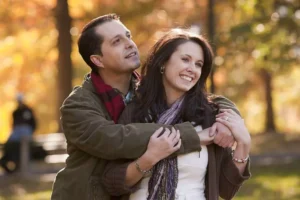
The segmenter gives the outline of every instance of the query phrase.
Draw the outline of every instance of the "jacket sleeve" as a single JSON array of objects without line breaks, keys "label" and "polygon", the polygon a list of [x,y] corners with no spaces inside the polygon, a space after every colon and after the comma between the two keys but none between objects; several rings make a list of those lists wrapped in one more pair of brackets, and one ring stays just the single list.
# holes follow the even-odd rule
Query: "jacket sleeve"
[{"label": "jacket sleeve", "polygon": [[232,199],[242,185],[242,184],[245,180],[249,179],[251,175],[250,172],[250,160],[248,160],[247,165],[243,174],[241,174],[236,166],[232,160],[231,155],[231,150],[230,148],[226,148],[225,150],[224,148],[224,152],[221,164],[221,169],[219,181],[219,191],[220,197],[227,200]]},{"label": "jacket sleeve", "polygon": [[130,160],[118,160],[114,161],[110,161],[106,166],[105,169],[101,178],[102,183],[106,191],[112,196],[119,196],[127,194],[129,194],[135,191],[135,186],[131,187],[127,187],[125,184],[126,173],[128,166],[132,161]]},{"label": "jacket sleeve", "polygon": [[237,113],[237,114],[241,115],[235,104],[231,101],[223,96],[215,95],[211,95],[210,97],[212,101],[216,104],[217,104],[220,109],[231,109]]},{"label": "jacket sleeve", "polygon": [[[60,109],[61,113],[61,119],[63,128],[67,141],[83,151],[89,154],[102,159],[111,160],[123,158],[128,159],[135,159],[142,155],[145,151],[150,137],[161,125],[150,123],[136,123],[124,125],[120,124],[115,124],[112,120],[108,120],[105,116],[101,106],[86,92],[84,92],[82,88],[77,88],[65,101]],[[191,123],[183,123],[182,125],[178,125],[178,129],[180,129],[182,134],[183,140],[187,140],[182,144],[191,144],[191,146],[182,147],[180,152],[195,151],[200,149],[200,144],[198,136]],[[198,137],[198,141],[194,139]]]},{"label": "jacket sleeve", "polygon": [[[220,197],[227,200],[232,199],[241,186],[244,181],[250,178],[250,161],[248,161],[247,165],[243,174],[240,174],[240,173],[238,169],[232,160],[231,155],[231,148],[227,148],[223,150],[223,156],[221,164],[221,170],[219,180],[219,185]],[[239,111],[234,103],[228,99],[222,96],[214,96],[216,95],[212,96],[212,101],[218,105],[220,109],[231,109],[237,113],[237,114],[241,115]]]}]

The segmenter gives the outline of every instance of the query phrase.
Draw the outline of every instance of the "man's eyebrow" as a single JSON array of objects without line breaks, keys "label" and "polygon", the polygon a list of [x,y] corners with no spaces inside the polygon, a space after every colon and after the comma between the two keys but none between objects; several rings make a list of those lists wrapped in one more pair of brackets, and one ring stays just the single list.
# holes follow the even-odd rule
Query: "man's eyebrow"
[{"label": "man's eyebrow", "polygon": [[115,39],[116,38],[120,37],[121,35],[122,34],[118,34],[116,35],[112,38],[109,40],[111,41]]},{"label": "man's eyebrow", "polygon": [[[111,39],[109,40],[111,41],[115,39],[115,38],[122,37],[122,34],[118,34],[116,35]],[[128,34],[131,35],[131,32],[130,31],[126,31],[125,33],[126,37]]]}]

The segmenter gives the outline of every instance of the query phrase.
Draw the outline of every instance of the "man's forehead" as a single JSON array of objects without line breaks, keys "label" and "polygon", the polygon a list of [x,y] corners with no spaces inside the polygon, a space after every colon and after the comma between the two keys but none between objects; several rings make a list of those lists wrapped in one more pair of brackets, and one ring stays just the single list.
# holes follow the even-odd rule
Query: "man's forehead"
[{"label": "man's forehead", "polygon": [[113,38],[118,35],[122,34],[122,35],[127,33],[125,32],[130,32],[127,28],[122,22],[116,20],[112,20],[114,21],[106,22],[105,23],[100,25],[96,28],[96,32],[104,37],[104,40],[108,39],[108,40]]}]

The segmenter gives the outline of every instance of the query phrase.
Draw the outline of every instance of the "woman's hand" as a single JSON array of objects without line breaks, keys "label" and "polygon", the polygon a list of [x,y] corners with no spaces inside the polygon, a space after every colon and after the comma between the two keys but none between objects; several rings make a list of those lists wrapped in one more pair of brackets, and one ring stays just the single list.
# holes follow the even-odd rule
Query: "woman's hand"
[{"label": "woman's hand", "polygon": [[229,109],[221,109],[221,114],[220,112],[217,116],[216,114],[216,121],[221,123],[225,125],[229,128],[233,135],[238,145],[245,145],[250,146],[251,142],[251,138],[249,133],[244,123],[244,120],[236,113],[233,110]]},{"label": "woman's hand", "polygon": [[147,150],[144,155],[145,156],[149,158],[153,163],[154,164],[167,157],[176,151],[180,149],[181,143],[180,134],[179,130],[174,130],[176,129],[172,127],[171,132],[168,128],[163,131],[162,127],[155,131],[153,135],[152,135],[148,144]]}]

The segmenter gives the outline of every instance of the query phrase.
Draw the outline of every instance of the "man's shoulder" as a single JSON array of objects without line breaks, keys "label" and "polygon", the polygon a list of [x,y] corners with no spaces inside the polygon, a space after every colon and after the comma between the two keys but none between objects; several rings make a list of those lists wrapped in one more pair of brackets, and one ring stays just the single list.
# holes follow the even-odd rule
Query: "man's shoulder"
[{"label": "man's shoulder", "polygon": [[75,86],[70,94],[67,98],[68,99],[77,99],[83,97],[93,97],[95,98],[97,96],[95,90],[95,89],[91,81],[89,74],[86,74],[84,78],[82,84],[83,85],[79,85]]},{"label": "man's shoulder", "polygon": [[89,104],[91,105],[95,103],[100,103],[99,101],[99,97],[94,92],[90,91],[85,88],[81,86],[76,86],[65,100],[62,105],[62,107],[67,106],[65,105],[76,104],[81,104],[79,105]]},{"label": "man's shoulder", "polygon": [[211,94],[208,96],[209,99],[215,103],[225,103],[234,104],[233,102],[224,96],[221,95]]},{"label": "man's shoulder", "polygon": [[240,115],[240,113],[235,103],[230,100],[227,98],[221,95],[211,94],[210,93],[209,98],[210,100],[216,104],[217,104],[219,108],[226,109],[231,109],[235,111],[236,113]]}]

